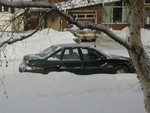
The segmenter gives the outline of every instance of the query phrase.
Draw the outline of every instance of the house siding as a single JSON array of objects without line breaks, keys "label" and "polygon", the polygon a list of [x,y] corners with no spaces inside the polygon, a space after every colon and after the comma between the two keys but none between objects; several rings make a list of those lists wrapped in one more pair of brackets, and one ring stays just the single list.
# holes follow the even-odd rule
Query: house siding
[{"label": "house siding", "polygon": [[[96,15],[96,17],[94,18],[78,18],[78,20],[84,21],[88,21],[92,22],[96,24],[103,24],[115,30],[121,30],[125,27],[128,26],[128,23],[104,23],[102,19],[103,14],[102,12],[103,8],[102,4],[94,5],[87,4],[89,5],[83,7],[77,8],[73,8],[65,11],[73,15],[76,14],[78,15],[83,14],[90,14],[92,13]],[[41,27],[44,28],[50,28],[50,27],[56,30],[62,30],[68,26],[68,22],[59,15],[56,12],[55,15],[48,14],[44,19],[42,22]],[[6,30],[7,31],[20,31],[34,29],[37,27],[39,20],[38,16],[34,16],[35,11],[34,13],[33,11],[33,15],[31,11],[32,16],[30,18],[26,18],[21,24],[19,27],[16,27],[16,25],[21,19],[16,20],[11,24],[10,25]],[[147,3],[145,3],[145,0],[141,0],[140,6],[142,10],[141,21],[143,29],[144,28],[150,29],[150,5],[149,0],[146,0]],[[0,9],[0,15],[2,15],[1,18],[2,16],[1,21],[2,19],[4,20],[0,22],[0,29],[2,29],[4,25],[8,24],[8,22],[12,19],[13,15],[13,14],[16,10],[15,9],[11,9],[7,7],[1,6]],[[56,3],[64,1],[69,1],[67,0],[33,0],[31,1],[37,2],[41,2],[46,1],[50,3]],[[6,15],[5,19],[3,15],[4,12]],[[6,13],[7,11],[8,13],[8,14]],[[20,13],[19,11],[18,14]],[[2,8],[3,7],[5,8]]]},{"label": "house siding", "polygon": [[[80,14],[85,15],[83,14],[87,15],[91,13],[95,14],[97,16],[94,18],[77,18],[77,20],[84,21],[88,21],[92,22],[96,24],[102,24],[106,25],[111,28],[115,30],[120,30],[129,25],[126,23],[118,23],[120,24],[112,23],[108,23],[106,24],[102,22],[102,8],[103,10],[102,6],[103,8],[102,4],[93,5],[87,4],[89,5],[82,7],[84,6],[77,8],[73,8],[68,10],[64,10],[70,14],[75,15],[82,15]],[[58,18],[56,19],[55,17],[55,21],[53,21],[53,17],[54,19],[53,15],[52,18],[49,14],[47,17],[47,19],[45,19],[44,25],[40,26],[43,28],[51,27],[52,28],[56,30],[61,30],[61,31],[65,28],[69,26],[69,23],[63,18],[59,16],[57,16]],[[55,3],[64,1],[68,1],[66,0],[46,0],[49,1],[51,3]],[[35,1],[46,1],[44,0],[32,0]]]},{"label": "house siding", "polygon": [[[88,7],[88,5],[83,7],[82,5],[82,7],[63,10],[69,13],[70,14],[75,15],[79,15],[83,14],[87,15],[89,12],[89,14],[92,13],[96,15],[96,17],[94,18],[77,18],[78,20],[83,21],[88,21],[92,22],[96,24],[103,24],[115,30],[121,30],[125,27],[128,26],[128,22],[125,22],[104,23],[102,19],[103,14],[102,12],[103,8],[102,4],[94,5],[90,5],[90,3]],[[63,18],[61,17],[57,14],[55,15],[57,16],[53,16],[49,14],[44,20],[43,23],[42,28],[47,28],[47,27],[49,28],[50,27],[56,30],[62,30],[67,27],[68,27],[69,23]],[[143,9],[142,11],[141,20],[143,29],[144,28],[150,28],[150,24],[146,25],[145,26],[146,21],[145,12],[145,7],[146,7],[150,8],[150,3],[145,4],[144,1],[146,0],[141,0],[140,3],[141,1],[140,5],[141,9]],[[68,1],[66,0],[46,0],[51,3],[55,3],[64,1]],[[46,1],[44,0],[32,0],[35,1]],[[55,17],[55,19],[53,18]]]},{"label": "house siding", "polygon": [[[92,13],[96,15],[96,18],[91,18],[93,19],[89,18],[78,18],[78,20],[83,21],[88,21],[98,24],[102,23],[102,16],[101,18],[102,14],[102,7],[99,3],[99,5],[89,6],[79,8],[68,10],[66,11],[70,14],[73,15],[77,14],[75,15],[86,14],[92,14]],[[69,24],[70,23],[66,23],[68,22],[64,19],[62,21],[63,25],[62,23],[62,29],[66,28]]]},{"label": "house siding", "polygon": [[[100,5],[96,5],[87,7],[78,8],[70,10],[67,11],[71,13],[69,14],[74,14],[75,11],[77,15],[78,14],[85,14],[84,10],[85,11],[89,10],[94,11],[95,11],[97,16],[95,20],[90,20],[92,19],[88,20],[90,19],[79,19],[77,20],[83,21],[87,21],[94,22],[96,24],[102,24],[106,25],[106,26],[111,28],[115,30],[121,30],[125,27],[128,26],[128,23],[103,23],[102,18],[103,14],[102,16],[102,5],[98,4]],[[64,19],[63,21],[63,25],[62,29],[66,28],[68,25]],[[76,12],[76,11],[80,11],[81,12]]]}]

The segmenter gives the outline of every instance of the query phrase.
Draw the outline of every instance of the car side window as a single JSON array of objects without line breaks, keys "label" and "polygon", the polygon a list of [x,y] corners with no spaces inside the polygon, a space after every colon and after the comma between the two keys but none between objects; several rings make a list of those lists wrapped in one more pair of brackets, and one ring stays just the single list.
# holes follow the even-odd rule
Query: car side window
[{"label": "car side window", "polygon": [[47,59],[50,60],[61,60],[61,50],[60,50],[54,54],[49,58]]},{"label": "car side window", "polygon": [[81,48],[82,53],[84,58],[84,60],[97,60],[100,59],[98,60],[102,59],[103,56],[98,53],[98,52],[93,49],[83,48]]},{"label": "car side window", "polygon": [[84,48],[81,48],[81,51],[83,55],[83,59],[85,60],[89,60],[88,49]]},{"label": "car side window", "polygon": [[80,56],[79,53],[78,48],[68,48],[64,50],[63,60],[80,60]]}]

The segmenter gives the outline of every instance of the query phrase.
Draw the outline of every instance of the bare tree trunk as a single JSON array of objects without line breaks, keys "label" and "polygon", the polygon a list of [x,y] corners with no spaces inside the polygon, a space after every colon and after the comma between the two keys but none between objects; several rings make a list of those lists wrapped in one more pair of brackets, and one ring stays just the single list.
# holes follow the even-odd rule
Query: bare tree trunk
[{"label": "bare tree trunk", "polygon": [[141,40],[141,32],[142,20],[142,10],[141,5],[143,1],[139,0],[130,0],[132,1],[128,2],[129,10],[130,10],[129,15],[130,27],[129,44],[131,45],[132,49],[130,50],[128,50],[131,58],[133,62],[135,69],[136,69],[139,81],[140,81],[144,96],[145,110],[146,108],[147,113],[150,113],[150,68],[149,57],[145,51]]}]

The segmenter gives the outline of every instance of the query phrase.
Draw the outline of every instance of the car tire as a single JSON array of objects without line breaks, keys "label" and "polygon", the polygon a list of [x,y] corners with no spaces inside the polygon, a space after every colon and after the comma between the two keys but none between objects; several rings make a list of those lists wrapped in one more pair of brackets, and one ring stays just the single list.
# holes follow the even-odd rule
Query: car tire
[{"label": "car tire", "polygon": [[22,73],[23,72],[21,68],[19,68],[19,72]]},{"label": "car tire", "polygon": [[43,73],[44,74],[48,74],[50,72],[55,72],[60,70],[57,68],[46,68]]},{"label": "car tire", "polygon": [[128,73],[129,71],[127,67],[123,66],[118,66],[114,67],[114,68],[112,72],[113,74],[117,74]]}]

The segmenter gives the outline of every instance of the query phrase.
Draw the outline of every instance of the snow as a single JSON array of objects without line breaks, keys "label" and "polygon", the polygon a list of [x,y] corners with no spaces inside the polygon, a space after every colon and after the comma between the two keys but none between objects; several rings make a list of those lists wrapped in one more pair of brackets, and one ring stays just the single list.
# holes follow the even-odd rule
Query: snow
[{"label": "snow", "polygon": [[[142,28],[141,31],[141,35],[143,44],[145,45],[149,45],[150,37],[149,39],[150,35],[149,30],[145,29]],[[120,30],[119,33],[117,33],[119,36],[127,40],[128,40],[129,34],[129,28],[128,27],[124,28],[121,32]]]},{"label": "snow", "polygon": [[[144,106],[144,101],[142,92],[140,86],[139,82],[136,77],[136,74],[99,74],[79,76],[72,73],[67,72],[63,72],[57,73],[58,72],[53,72],[47,75],[38,74],[30,73],[19,73],[18,68],[21,62],[24,55],[29,54],[33,54],[39,52],[44,49],[54,44],[59,43],[75,43],[73,39],[76,38],[71,33],[67,32],[60,32],[50,29],[51,30],[45,29],[37,33],[30,38],[12,45],[6,47],[4,52],[6,55],[6,59],[3,54],[1,54],[2,64],[0,71],[0,113],[146,113]],[[99,43],[98,47],[107,53],[124,55],[128,56],[127,51],[121,46],[111,41],[104,40],[104,42]],[[143,29],[142,32],[143,39],[148,45],[148,41],[150,33],[148,30]],[[127,28],[117,33],[117,35],[121,36],[126,39],[127,33]],[[16,36],[18,34],[13,34]],[[22,33],[18,35],[23,35]]]}]

